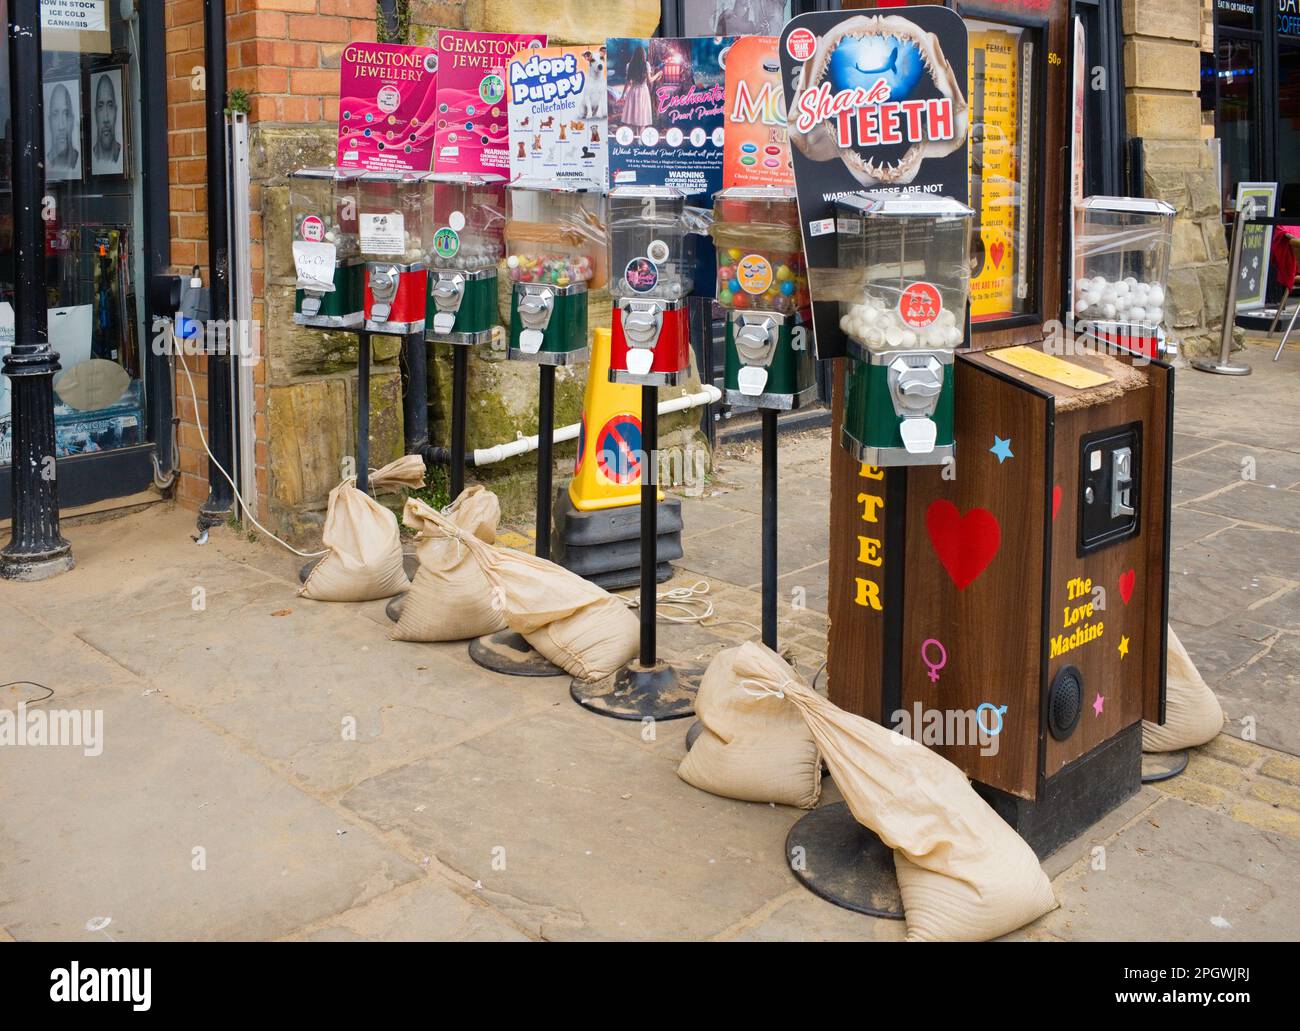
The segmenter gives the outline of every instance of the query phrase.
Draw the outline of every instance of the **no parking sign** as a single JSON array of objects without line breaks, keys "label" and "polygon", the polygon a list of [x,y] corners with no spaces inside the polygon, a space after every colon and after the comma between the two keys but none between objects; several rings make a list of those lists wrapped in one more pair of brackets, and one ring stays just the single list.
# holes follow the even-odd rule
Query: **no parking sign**
[{"label": "no parking sign", "polygon": [[611,482],[622,485],[634,484],[640,481],[642,464],[642,426],[639,418],[629,413],[620,413],[609,420],[602,429],[598,437],[596,451],[597,466],[600,474]]}]

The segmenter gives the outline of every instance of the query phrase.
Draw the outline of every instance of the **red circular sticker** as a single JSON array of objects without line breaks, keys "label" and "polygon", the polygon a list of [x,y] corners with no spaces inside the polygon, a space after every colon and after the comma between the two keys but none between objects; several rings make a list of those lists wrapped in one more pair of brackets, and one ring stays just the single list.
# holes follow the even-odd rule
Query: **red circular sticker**
[{"label": "red circular sticker", "polygon": [[321,242],[324,238],[324,223],[320,217],[312,215],[304,218],[301,224],[300,231],[303,240],[309,242]]},{"label": "red circular sticker", "polygon": [[943,309],[942,299],[937,287],[927,282],[915,282],[905,288],[899,300],[898,309],[900,318],[906,325],[919,329],[927,328],[936,321]]},{"label": "red circular sticker", "polygon": [[797,61],[807,61],[814,53],[816,49],[816,37],[809,29],[800,27],[793,30],[787,38],[786,47],[790,56]]}]

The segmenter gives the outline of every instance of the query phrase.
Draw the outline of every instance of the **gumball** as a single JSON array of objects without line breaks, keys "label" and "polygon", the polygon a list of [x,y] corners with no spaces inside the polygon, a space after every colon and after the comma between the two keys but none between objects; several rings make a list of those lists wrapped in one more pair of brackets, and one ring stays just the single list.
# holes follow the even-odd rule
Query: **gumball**
[{"label": "gumball", "polygon": [[788,266],[783,264],[778,267],[776,271],[776,279],[780,281],[785,281],[793,278],[793,272]]},{"label": "gumball", "polygon": [[730,265],[724,265],[719,268],[718,272],[720,280],[730,280],[734,275],[734,267]]},{"label": "gumball", "polygon": [[739,280],[733,277],[728,283],[728,288],[734,293],[740,291],[741,287]]},{"label": "gumball", "polygon": [[743,308],[748,307],[748,296],[742,292],[733,292],[733,303],[736,308]]},{"label": "gumball", "polygon": [[786,279],[780,283],[780,292],[787,297],[793,296],[795,292],[795,284],[791,279]]},{"label": "gumball", "polygon": [[733,262],[737,262],[741,259],[742,255],[741,251],[736,248],[732,248],[727,251],[729,257]]},{"label": "gumball", "polygon": [[733,300],[733,293],[729,289],[725,289],[720,290],[717,298],[720,304],[727,306],[731,305]]}]

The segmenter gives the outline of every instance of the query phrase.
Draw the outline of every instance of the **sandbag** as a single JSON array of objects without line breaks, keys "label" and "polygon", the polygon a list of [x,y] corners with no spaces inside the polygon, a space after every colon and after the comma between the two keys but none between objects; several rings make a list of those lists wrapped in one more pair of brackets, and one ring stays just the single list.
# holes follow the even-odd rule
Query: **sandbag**
[{"label": "sandbag", "polygon": [[816,806],[821,792],[821,759],[815,741],[799,709],[780,693],[790,668],[767,649],[726,648],[717,654],[706,669],[697,693],[695,712],[704,727],[678,768],[678,775],[688,783],[710,793],[745,801],[773,803],[808,809]]},{"label": "sandbag", "polygon": [[[402,523],[418,532],[417,556],[420,564],[404,601],[399,620],[390,632],[390,639],[423,642],[461,640],[493,633],[506,628],[504,613],[475,554],[456,537],[450,536],[428,515],[436,510],[418,499],[409,498],[403,511]],[[494,543],[500,518],[500,506],[496,495],[477,484],[467,489],[441,514],[461,531],[489,544]]]},{"label": "sandbag", "polygon": [[[1032,921],[1057,906],[1049,881],[1030,847],[977,795],[958,767],[923,745],[861,717],[843,711],[814,691],[771,651],[767,660],[786,667],[778,690],[800,710],[836,784],[856,819],[895,850],[895,864],[910,940],[986,940],[1005,934]],[[766,649],[752,642],[742,645],[740,661],[757,665],[762,660],[751,652]]]},{"label": "sandbag", "polygon": [[[322,537],[329,552],[316,564],[297,594],[313,600],[358,602],[387,598],[409,588],[409,581],[404,571],[401,538],[396,516],[354,485],[356,479],[349,477],[330,492]],[[371,487],[376,490],[401,486],[417,488],[423,485],[425,468],[419,455],[407,455],[371,474]]]},{"label": "sandbag", "polygon": [[1142,724],[1142,748],[1144,752],[1167,752],[1198,746],[1211,740],[1221,732],[1225,716],[1215,694],[1202,677],[1173,629],[1169,626],[1167,652],[1166,721],[1164,726],[1144,720]]},{"label": "sandbag", "polygon": [[492,587],[509,629],[520,634],[544,657],[579,679],[598,680],[616,671],[636,654],[639,641],[639,625],[635,616],[612,594],[551,562],[519,551],[494,547],[466,532],[433,510],[425,514],[449,536],[455,538],[472,551]]}]

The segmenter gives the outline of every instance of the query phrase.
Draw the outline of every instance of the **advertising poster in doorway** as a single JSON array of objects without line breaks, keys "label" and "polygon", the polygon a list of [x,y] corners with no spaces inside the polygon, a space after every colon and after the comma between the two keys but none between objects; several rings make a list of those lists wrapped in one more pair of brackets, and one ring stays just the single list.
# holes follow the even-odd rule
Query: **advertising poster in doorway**
[{"label": "advertising poster in doorway", "polygon": [[434,168],[437,172],[510,175],[510,161],[506,79],[508,61],[522,49],[544,49],[548,40],[544,34],[508,34],[444,30],[438,36],[439,68]]},{"label": "advertising poster in doorway", "polygon": [[432,170],[435,117],[435,95],[438,66],[437,50],[427,47],[362,42],[347,45],[341,59],[337,166],[364,171],[425,172]]},{"label": "advertising poster in doorway", "polygon": [[[1236,272],[1236,311],[1240,313],[1262,308],[1265,302],[1271,253],[1272,227],[1266,224],[1248,223],[1242,229],[1241,251]],[[1236,210],[1243,214],[1249,206],[1255,216],[1272,218],[1275,213],[1278,183],[1242,182],[1237,187]]]}]

